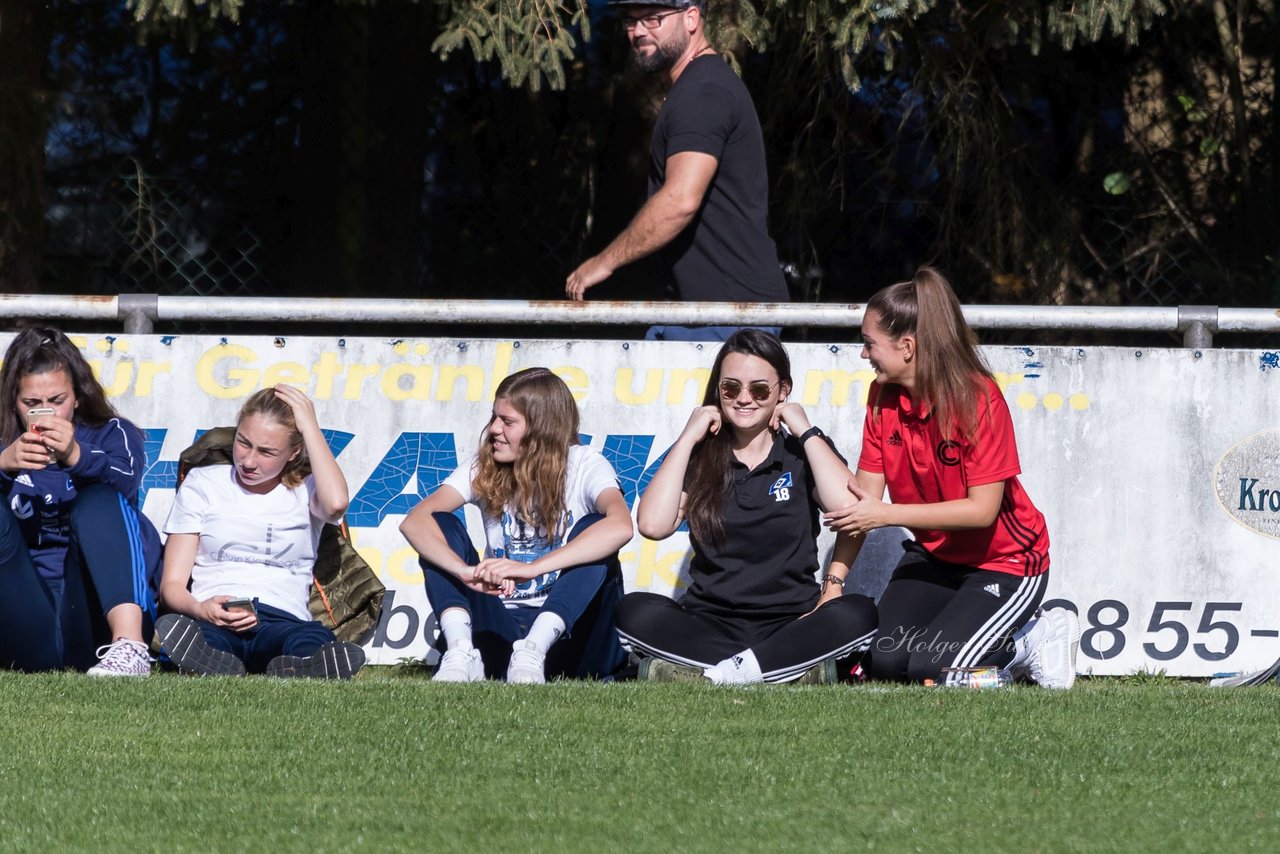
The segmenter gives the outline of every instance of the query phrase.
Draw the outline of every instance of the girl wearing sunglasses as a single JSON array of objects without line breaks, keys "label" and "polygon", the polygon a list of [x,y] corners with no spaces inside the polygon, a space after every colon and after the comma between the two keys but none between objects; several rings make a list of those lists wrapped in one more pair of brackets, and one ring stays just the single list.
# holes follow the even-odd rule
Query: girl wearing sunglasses
[{"label": "girl wearing sunglasses", "polygon": [[[869,394],[856,482],[849,485],[854,501],[827,515],[827,525],[854,538],[855,551],[869,530],[889,526],[907,527],[914,535],[879,601],[880,630],[863,666],[873,678],[901,681],[963,681],[962,668],[993,665],[1052,688],[1070,687],[1080,632],[1074,613],[1058,608],[1033,619],[1049,578],[1049,541],[1045,521],[1017,479],[1020,467],[1009,408],[977,349],[977,341],[946,278],[925,266],[912,279],[881,290],[868,301],[862,328],[865,358],[877,374]],[[893,504],[881,502],[887,488]]]},{"label": "girl wearing sunglasses", "polygon": [[[703,405],[695,410],[642,497],[637,515],[640,532],[650,539],[665,539],[687,521],[693,550],[688,591],[677,601],[647,591],[627,594],[617,612],[618,631],[639,655],[699,669],[717,685],[794,681],[815,666],[866,647],[874,633],[877,619],[871,599],[844,594],[840,583],[817,583],[819,508],[846,504],[849,470],[822,432],[811,425],[801,405],[786,402],[792,386],[788,356],[777,337],[757,329],[742,329],[729,337],[715,358]],[[839,535],[827,579],[844,578],[851,543]],[[653,672],[652,661],[641,670]]]},{"label": "girl wearing sunglasses", "polygon": [[[400,529],[421,557],[427,594],[439,625],[445,649],[433,679],[443,682],[477,682],[494,676],[512,683],[543,683],[550,677],[597,678],[613,676],[627,661],[613,626],[613,612],[623,593],[617,551],[633,537],[632,519],[613,467],[598,451],[578,443],[579,411],[564,381],[545,368],[529,368],[503,379],[496,391],[491,419],[484,428],[478,450],[407,516]],[[481,561],[456,511],[468,503],[479,506],[488,547]]]}]

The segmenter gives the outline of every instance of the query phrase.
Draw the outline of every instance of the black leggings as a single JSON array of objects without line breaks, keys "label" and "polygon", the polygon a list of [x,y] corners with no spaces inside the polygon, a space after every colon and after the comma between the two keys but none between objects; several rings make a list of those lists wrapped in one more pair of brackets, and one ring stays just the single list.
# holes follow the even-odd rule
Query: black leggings
[{"label": "black leggings", "polygon": [[765,620],[713,613],[688,607],[667,597],[647,592],[628,593],[617,607],[616,620],[619,635],[634,652],[689,666],[708,667],[749,648],[755,655],[766,682],[787,682],[799,678],[807,669],[823,661],[865,649],[875,633],[876,615],[874,603],[864,595],[847,595],[828,602],[813,613],[799,617],[788,615]]},{"label": "black leggings", "polygon": [[1012,635],[1029,621],[1042,600],[1049,575],[1027,577],[966,567],[937,560],[915,543],[908,540],[905,553],[878,602],[879,632],[862,664],[871,678],[904,682],[939,681],[945,668],[1006,666],[1013,657]]}]

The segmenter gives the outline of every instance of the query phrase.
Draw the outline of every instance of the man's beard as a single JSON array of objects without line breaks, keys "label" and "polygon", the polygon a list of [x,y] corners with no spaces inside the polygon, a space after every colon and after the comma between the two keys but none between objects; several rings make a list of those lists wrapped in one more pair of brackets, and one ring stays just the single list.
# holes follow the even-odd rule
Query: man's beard
[{"label": "man's beard", "polygon": [[650,37],[656,48],[652,54],[645,54],[641,53],[633,47],[633,52],[636,64],[642,71],[650,73],[666,71],[672,67],[688,47],[690,40],[689,34],[681,29],[677,35],[673,35],[666,43]]}]

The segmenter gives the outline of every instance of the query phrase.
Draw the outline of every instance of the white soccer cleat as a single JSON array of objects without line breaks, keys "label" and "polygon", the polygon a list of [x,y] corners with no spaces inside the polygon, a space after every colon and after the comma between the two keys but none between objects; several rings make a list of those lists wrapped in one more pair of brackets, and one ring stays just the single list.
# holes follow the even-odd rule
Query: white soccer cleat
[{"label": "white soccer cleat", "polygon": [[506,678],[507,682],[513,684],[542,684],[546,682],[545,673],[545,655],[541,653],[536,644],[527,640],[521,640],[514,643]]},{"label": "white soccer cleat", "polygon": [[432,681],[452,683],[461,683],[480,682],[484,680],[484,666],[480,651],[474,648],[464,649],[449,648],[442,656]]}]

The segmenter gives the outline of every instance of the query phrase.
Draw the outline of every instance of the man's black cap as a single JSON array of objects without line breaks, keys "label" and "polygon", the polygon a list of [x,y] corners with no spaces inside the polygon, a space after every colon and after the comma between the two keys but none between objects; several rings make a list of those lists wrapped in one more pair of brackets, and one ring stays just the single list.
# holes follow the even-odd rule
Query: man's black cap
[{"label": "man's black cap", "polygon": [[609,7],[663,7],[682,10],[694,7],[702,8],[705,0],[610,0]]}]

